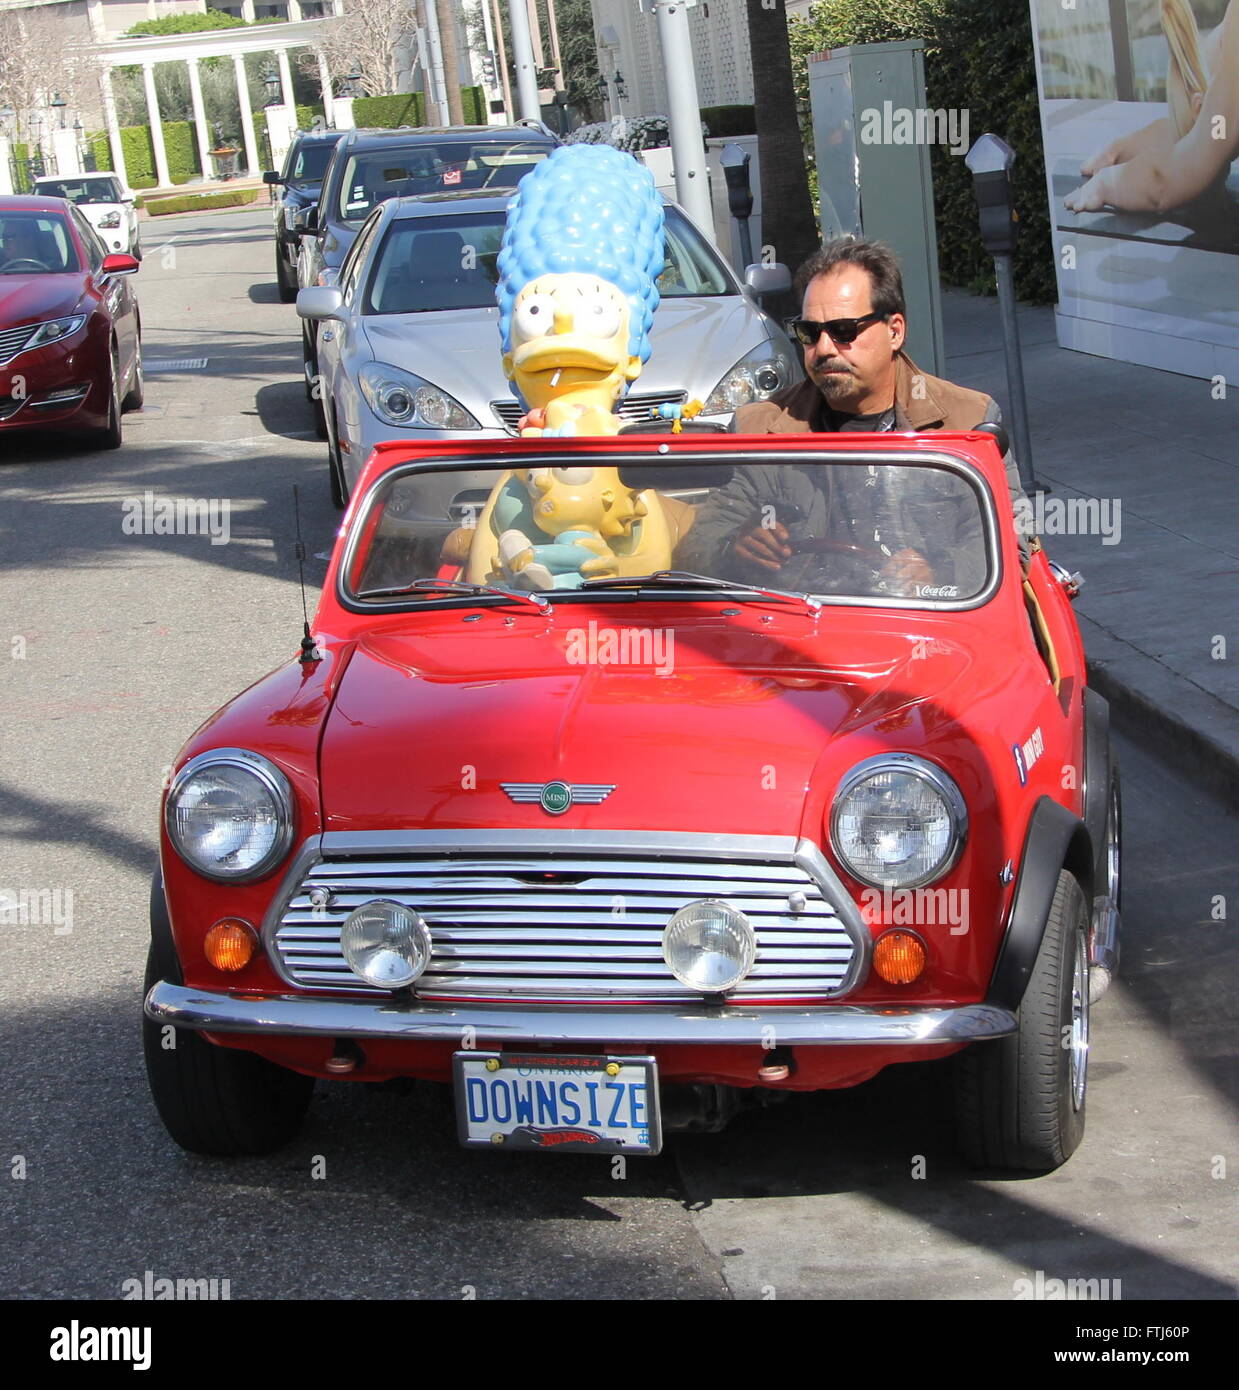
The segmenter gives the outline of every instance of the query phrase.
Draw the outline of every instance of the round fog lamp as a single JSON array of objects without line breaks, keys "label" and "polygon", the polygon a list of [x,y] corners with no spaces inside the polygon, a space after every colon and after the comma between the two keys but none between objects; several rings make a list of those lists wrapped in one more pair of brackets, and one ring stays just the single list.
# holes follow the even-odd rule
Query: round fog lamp
[{"label": "round fog lamp", "polygon": [[408,986],[423,973],[430,961],[432,948],[429,930],[418,912],[400,903],[387,900],[372,900],[355,909],[346,919],[341,930],[341,948],[347,964],[362,979],[377,988],[396,989]]},{"label": "round fog lamp", "polygon": [[702,900],[688,905],[675,913],[663,934],[662,948],[665,961],[677,979],[691,989],[709,994],[723,993],[733,988],[748,975],[755,961],[756,943],[753,928],[744,914],[721,900]]}]

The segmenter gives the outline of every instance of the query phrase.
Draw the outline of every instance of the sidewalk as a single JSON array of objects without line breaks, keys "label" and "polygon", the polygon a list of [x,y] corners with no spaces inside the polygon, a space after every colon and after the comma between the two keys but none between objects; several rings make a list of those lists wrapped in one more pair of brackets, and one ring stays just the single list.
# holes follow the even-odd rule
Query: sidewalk
[{"label": "sidewalk", "polygon": [[[1239,806],[1239,382],[1229,383],[1227,400],[1213,400],[1210,382],[1058,348],[1052,309],[1020,307],[1019,319],[1035,476],[1051,489],[1050,499],[1095,498],[1105,505],[1094,514],[1111,520],[1104,535],[1043,534],[1047,554],[1086,578],[1076,606],[1090,664],[1090,682],[1110,700],[1114,718],[1143,743]],[[944,289],[944,331],[950,380],[990,393],[1009,411],[997,300]]]}]

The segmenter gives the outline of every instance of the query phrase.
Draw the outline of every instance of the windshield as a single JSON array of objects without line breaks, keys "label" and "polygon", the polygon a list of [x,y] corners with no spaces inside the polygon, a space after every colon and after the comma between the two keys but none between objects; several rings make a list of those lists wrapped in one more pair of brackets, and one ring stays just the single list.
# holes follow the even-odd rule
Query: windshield
[{"label": "windshield", "polygon": [[36,187],[38,194],[51,197],[60,197],[76,204],[120,203],[124,200],[119,186],[115,178],[97,178],[93,179],[64,179],[39,182]]},{"label": "windshield", "polygon": [[[399,314],[494,306],[498,254],[506,221],[503,212],[422,217],[392,221],[375,255],[362,310],[363,314]],[[666,265],[657,282],[663,298],[737,293],[695,230],[673,208],[667,208]]]},{"label": "windshield", "polygon": [[[435,580],[498,586],[511,592],[562,599],[592,582],[628,579],[673,571],[829,601],[911,602],[919,606],[959,605],[985,594],[995,567],[991,514],[982,484],[964,469],[926,461],[889,461],[870,452],[842,462],[797,455],[794,461],[738,463],[734,454],[695,455],[692,461],[628,459],[618,466],[597,466],[559,454],[569,466],[506,470],[493,466],[462,471],[394,469],[377,481],[354,528],[357,538],[341,581],[343,597],[353,603],[413,606],[445,597],[425,587]],[[663,576],[656,583],[670,602],[692,591],[693,583]],[[419,593],[391,593],[421,584]]]},{"label": "windshield", "polygon": [[6,213],[0,220],[0,275],[76,271],[80,269],[77,254],[64,221],[61,217],[50,213]]},{"label": "windshield", "polygon": [[294,187],[321,183],[323,176],[334,150],[336,141],[323,141],[306,142],[300,147],[294,158],[286,181]]},{"label": "windshield", "polygon": [[486,189],[498,191],[515,188],[520,179],[551,151],[547,144],[494,141],[471,143],[460,141],[438,143],[423,141],[405,147],[395,146],[364,151],[350,156],[345,169],[338,199],[338,217],[345,222],[362,222],[373,207],[390,198],[454,191]]}]

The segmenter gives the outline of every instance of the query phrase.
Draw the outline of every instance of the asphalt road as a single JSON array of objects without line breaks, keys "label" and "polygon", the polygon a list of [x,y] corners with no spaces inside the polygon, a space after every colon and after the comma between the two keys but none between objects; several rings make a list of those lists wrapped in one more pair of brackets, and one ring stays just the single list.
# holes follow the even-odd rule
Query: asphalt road
[{"label": "asphalt road", "polygon": [[[228,1279],[231,1298],[1015,1298],[1021,1278],[1120,1279],[1122,1298],[1230,1299],[1239,1294],[1239,825],[1181,779],[1124,743],[1126,850],[1124,975],[1094,1014],[1089,1127],[1083,1147],[1058,1174],[1035,1179],[977,1179],[952,1153],[943,1067],[896,1068],[855,1092],[805,1097],[741,1117],[723,1136],[672,1136],[664,1153],[614,1176],[608,1159],[462,1152],[456,1145],[448,1096],[434,1087],[321,1084],[306,1129],[295,1144],[269,1159],[227,1163],[186,1156],[168,1140],[148,1098],[137,1033],[160,781],[182,742],[220,703],[295,651],[300,631],[291,488],[299,483],[307,548],[321,556],[333,538],[324,449],[314,438],[300,383],[297,319],[275,296],[267,212],[249,211],[149,223],[139,287],[149,368],[146,411],[127,418],[125,447],[109,455],[47,443],[3,447],[0,468],[0,891],[53,890],[61,921],[0,927],[3,991],[0,1150],[6,1169],[0,1297],[119,1298],[127,1278]],[[229,537],[131,534],[125,526],[146,494],[229,503]]]}]

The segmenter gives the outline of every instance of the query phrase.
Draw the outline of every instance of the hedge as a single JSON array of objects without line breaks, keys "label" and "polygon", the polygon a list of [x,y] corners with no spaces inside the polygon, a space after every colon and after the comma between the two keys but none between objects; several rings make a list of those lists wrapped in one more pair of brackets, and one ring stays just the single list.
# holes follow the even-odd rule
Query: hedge
[{"label": "hedge", "polygon": [[[163,125],[164,143],[172,185],[185,184],[201,173],[196,137],[192,123],[183,121],[164,121]],[[158,183],[150,127],[143,125],[121,128],[120,135],[129,186],[134,189],[155,187]],[[114,169],[111,146],[106,132],[88,137],[95,156],[96,170],[103,171]]]},{"label": "hedge", "polygon": [[756,133],[755,107],[751,105],[724,105],[700,108],[700,116],[708,131],[709,138],[724,138],[745,135],[752,135]]},{"label": "hedge", "polygon": [[[353,102],[353,115],[357,126],[387,129],[403,126],[425,126],[427,122],[425,99],[423,93],[403,93],[368,97],[355,98]],[[481,86],[469,86],[460,89],[465,124],[487,125],[487,106]],[[302,108],[298,108],[299,123]]]},{"label": "hedge", "polygon": [[159,216],[177,213],[247,205],[255,202],[261,189],[252,188],[198,195],[188,194],[156,199],[142,199],[142,204],[149,216]]}]

